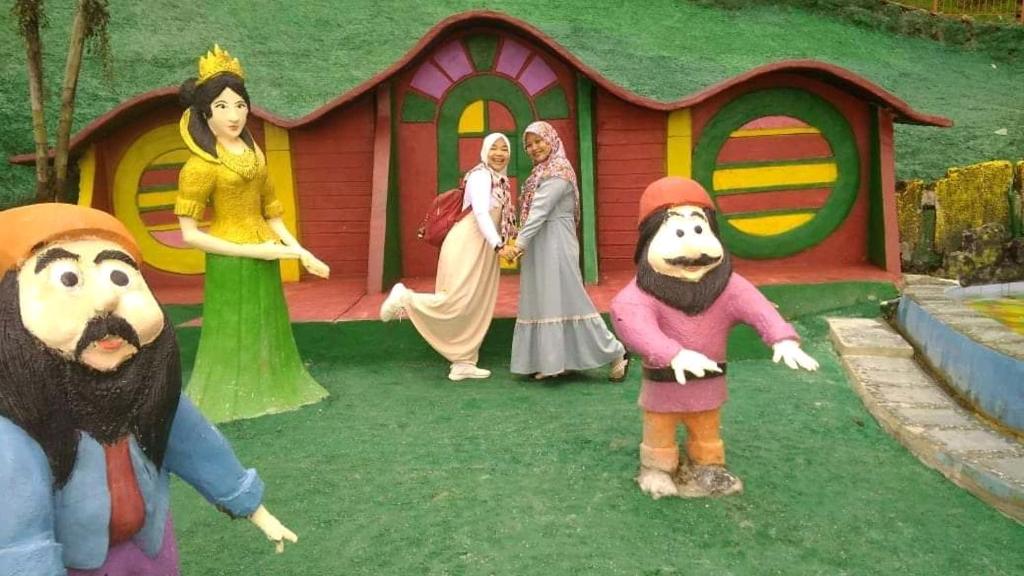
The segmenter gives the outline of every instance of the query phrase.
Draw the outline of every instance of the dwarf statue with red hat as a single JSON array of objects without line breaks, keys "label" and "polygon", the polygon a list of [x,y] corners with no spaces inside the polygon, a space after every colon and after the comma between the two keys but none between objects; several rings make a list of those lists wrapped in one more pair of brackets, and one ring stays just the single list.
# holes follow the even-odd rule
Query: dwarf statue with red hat
[{"label": "dwarf statue with red hat", "polygon": [[121,222],[103,211],[65,204],[38,204],[0,212],[0,427],[0,574],[43,576],[177,576],[178,558],[169,509],[169,472],[175,473],[230,516],[248,518],[281,548],[284,539],[295,541],[295,536],[262,506],[263,484],[255,470],[243,468],[225,439],[181,393],[181,376],[175,331],[140,275],[141,255],[135,240]]},{"label": "dwarf statue with red hat", "polygon": [[[643,440],[640,446],[640,470],[637,479],[641,489],[655,499],[666,496],[698,497],[733,494],[742,491],[742,482],[725,467],[725,450],[720,434],[720,409],[727,398],[725,354],[729,328],[740,323],[751,325],[774,351],[774,362],[782,360],[791,368],[817,369],[817,362],[801,350],[797,333],[751,283],[732,270],[729,255],[719,238],[713,202],[700,184],[687,178],[665,177],[648,186],[640,200],[639,237],[634,259],[638,271],[634,279],[613,299],[611,312],[616,333],[628,349],[642,357],[643,377],[639,403],[643,411]],[[678,426],[686,427],[686,459],[681,463],[676,436]]]}]

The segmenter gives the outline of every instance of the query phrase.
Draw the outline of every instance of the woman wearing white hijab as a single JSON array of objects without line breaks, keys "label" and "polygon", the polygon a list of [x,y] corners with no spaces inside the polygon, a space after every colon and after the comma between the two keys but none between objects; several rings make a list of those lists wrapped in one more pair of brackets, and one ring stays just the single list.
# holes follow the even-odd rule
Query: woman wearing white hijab
[{"label": "woman wearing white hijab", "polygon": [[472,208],[473,217],[464,217],[452,227],[441,246],[434,293],[415,293],[400,283],[395,285],[381,307],[380,316],[383,321],[389,321],[404,313],[427,342],[451,363],[449,379],[457,381],[469,378],[488,378],[490,371],[476,367],[480,346],[492,319],[497,297],[500,272],[498,252],[508,238],[514,235],[514,212],[506,170],[510,156],[509,140],[501,133],[491,133],[484,140],[480,154],[481,162],[469,171],[464,178],[465,188],[463,208]]}]

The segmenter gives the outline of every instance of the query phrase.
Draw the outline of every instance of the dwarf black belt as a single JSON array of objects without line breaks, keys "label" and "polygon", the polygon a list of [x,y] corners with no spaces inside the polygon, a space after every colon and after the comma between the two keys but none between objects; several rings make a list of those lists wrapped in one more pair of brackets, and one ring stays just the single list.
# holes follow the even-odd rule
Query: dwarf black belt
[{"label": "dwarf black belt", "polygon": [[[657,368],[651,368],[643,366],[643,375],[645,379],[658,382],[677,382],[674,371],[671,367]],[[686,370],[687,382],[695,380],[707,379],[726,375],[726,362],[716,363],[721,372],[709,372],[705,371],[704,376],[696,376]]]}]

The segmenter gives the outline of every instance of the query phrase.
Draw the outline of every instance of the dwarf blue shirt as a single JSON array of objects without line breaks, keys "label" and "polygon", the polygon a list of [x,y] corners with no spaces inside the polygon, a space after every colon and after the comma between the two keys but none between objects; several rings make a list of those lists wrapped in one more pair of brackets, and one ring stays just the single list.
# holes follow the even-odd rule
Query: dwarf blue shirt
[{"label": "dwarf blue shirt", "polygon": [[[0,504],[0,574],[59,576],[65,574],[65,567],[88,569],[101,566],[106,559],[109,543],[110,498],[107,486],[105,455],[102,446],[87,434],[81,432],[76,461],[68,481],[62,489],[55,489],[48,461],[40,445],[22,429],[0,416],[0,486],[4,487],[4,499]],[[174,473],[192,486],[210,502],[234,517],[247,517],[257,509],[262,500],[264,485],[255,470],[243,468],[225,438],[210,424],[187,398],[182,396],[175,414],[161,471],[148,459],[134,438],[130,438],[130,453],[137,482],[145,504],[146,522],[132,540],[147,554],[155,557],[162,544],[169,506],[169,472]]]}]

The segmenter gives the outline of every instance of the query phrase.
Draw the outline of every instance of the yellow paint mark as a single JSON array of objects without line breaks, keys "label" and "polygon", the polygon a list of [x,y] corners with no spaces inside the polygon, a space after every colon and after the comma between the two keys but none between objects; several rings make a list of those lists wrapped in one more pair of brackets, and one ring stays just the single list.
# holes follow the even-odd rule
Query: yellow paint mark
[{"label": "yellow paint mark", "polygon": [[690,109],[673,110],[669,115],[667,133],[666,173],[670,176],[692,177],[692,118]]},{"label": "yellow paint mark", "polygon": [[998,300],[987,299],[981,300],[968,300],[967,304],[984,314],[996,320],[1005,325],[1015,332],[1024,335],[1024,300],[1019,298],[1009,297],[1009,298]]},{"label": "yellow paint mark", "polygon": [[729,219],[730,224],[746,234],[757,236],[772,236],[788,232],[806,223],[814,217],[814,213],[792,213],[790,214],[753,217],[747,218],[735,217]]},{"label": "yellow paint mark", "polygon": [[78,205],[88,207],[92,207],[93,196],[95,184],[96,166],[96,160],[95,145],[90,145],[79,161],[79,186]]},{"label": "yellow paint mark", "polygon": [[669,115],[668,120],[668,137],[678,136],[692,138],[692,116],[690,108],[671,111]]},{"label": "yellow paint mark", "polygon": [[144,210],[151,210],[156,208],[173,207],[179,190],[175,190],[156,192],[148,192],[137,194],[137,201],[139,209]]},{"label": "yellow paint mark", "polygon": [[481,133],[485,130],[484,121],[484,100],[478,100],[466,106],[460,117],[458,128],[458,134]]},{"label": "yellow paint mark", "polygon": [[[297,205],[290,146],[290,139],[288,131],[268,122],[264,122],[264,135],[266,147],[265,153],[268,171],[268,177],[284,210],[282,220],[291,233],[301,242],[298,226],[297,213]],[[299,260],[293,259],[280,260],[281,277],[283,282],[294,282],[299,280],[300,276]]]},{"label": "yellow paint mark", "polygon": [[835,163],[821,163],[817,164],[776,165],[742,168],[719,169],[714,172],[713,181],[714,190],[718,191],[768,187],[799,186],[814,184],[826,185],[835,182],[837,175],[837,167]]},{"label": "yellow paint mark", "polygon": [[755,129],[737,130],[731,133],[730,137],[738,138],[751,137],[776,136],[780,136],[806,134],[820,134],[820,130],[812,127],[793,127],[791,128]]},{"label": "yellow paint mark", "polygon": [[290,151],[290,138],[287,130],[279,127],[268,122],[264,122],[264,136],[265,152],[272,151]]},{"label": "yellow paint mark", "polygon": [[156,158],[150,165],[183,165],[188,159],[190,155],[190,151],[186,148],[181,148],[164,153]]},{"label": "yellow paint mark", "polygon": [[[149,226],[148,229],[151,232],[160,232],[177,230],[180,228],[180,224],[176,222]],[[207,228],[212,223],[208,221],[196,223],[199,228]]]}]

